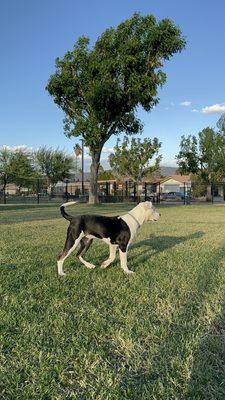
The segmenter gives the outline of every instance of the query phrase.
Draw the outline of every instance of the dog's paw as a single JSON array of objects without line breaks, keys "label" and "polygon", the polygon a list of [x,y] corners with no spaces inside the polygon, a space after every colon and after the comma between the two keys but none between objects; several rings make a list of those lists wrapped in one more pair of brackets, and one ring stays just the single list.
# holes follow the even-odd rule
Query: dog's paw
[{"label": "dog's paw", "polygon": [[88,269],[93,269],[97,267],[93,264],[89,263],[88,263],[86,264],[85,264]]},{"label": "dog's paw", "polygon": [[104,269],[108,267],[107,266],[110,264],[106,262],[103,262],[100,267],[100,268]]},{"label": "dog's paw", "polygon": [[128,275],[136,274],[135,273],[135,272],[130,270],[128,270],[124,272]]},{"label": "dog's paw", "polygon": [[59,275],[57,276],[66,276],[66,273],[62,272],[57,274]]}]

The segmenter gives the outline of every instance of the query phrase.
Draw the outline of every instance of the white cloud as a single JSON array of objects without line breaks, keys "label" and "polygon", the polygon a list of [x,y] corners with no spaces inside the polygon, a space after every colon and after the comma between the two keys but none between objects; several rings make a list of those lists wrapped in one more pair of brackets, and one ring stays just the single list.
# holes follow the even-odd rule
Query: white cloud
[{"label": "white cloud", "polygon": [[198,113],[200,111],[197,109],[192,109],[191,112]]},{"label": "white cloud", "polygon": [[172,157],[165,156],[165,158],[163,155],[162,161],[160,165],[166,167],[178,167],[176,159]]},{"label": "white cloud", "polygon": [[23,145],[12,146],[4,145],[0,147],[3,148],[4,148],[8,150],[13,152],[20,151],[24,152],[25,153],[29,153],[33,152],[34,149],[31,147],[23,144]]},{"label": "white cloud", "polygon": [[214,104],[214,105],[203,107],[205,108],[202,108],[201,112],[205,114],[221,114],[225,112],[225,105],[223,104]]},{"label": "white cloud", "polygon": [[181,102],[180,105],[187,107],[189,107],[191,105],[191,101],[186,101],[188,100]]},{"label": "white cloud", "polygon": [[112,153],[113,153],[114,149],[113,148],[109,148],[104,146],[102,150],[102,153],[106,155],[108,155]]}]

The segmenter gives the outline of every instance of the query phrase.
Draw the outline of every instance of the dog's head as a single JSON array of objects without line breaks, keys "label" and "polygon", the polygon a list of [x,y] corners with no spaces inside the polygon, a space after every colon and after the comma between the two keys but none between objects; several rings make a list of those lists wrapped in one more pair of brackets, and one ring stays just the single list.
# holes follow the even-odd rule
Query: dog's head
[{"label": "dog's head", "polygon": [[156,210],[154,206],[153,206],[151,201],[144,201],[146,202],[141,202],[140,205],[144,210],[145,214],[145,222],[150,221],[158,221],[160,217],[160,215]]}]

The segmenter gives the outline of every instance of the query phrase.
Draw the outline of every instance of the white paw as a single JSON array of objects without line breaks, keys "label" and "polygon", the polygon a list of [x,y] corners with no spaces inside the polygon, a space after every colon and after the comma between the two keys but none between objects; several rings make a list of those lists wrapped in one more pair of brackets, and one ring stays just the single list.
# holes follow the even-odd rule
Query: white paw
[{"label": "white paw", "polygon": [[100,267],[103,269],[107,267],[109,264],[110,263],[104,262],[103,262]]},{"label": "white paw", "polygon": [[135,272],[130,270],[125,271],[125,273],[129,275],[135,274]]},{"label": "white paw", "polygon": [[87,266],[86,267],[89,269],[94,269],[96,266],[90,263],[89,263],[85,265]]},{"label": "white paw", "polygon": [[58,273],[59,276],[65,276],[67,275],[63,272]]}]

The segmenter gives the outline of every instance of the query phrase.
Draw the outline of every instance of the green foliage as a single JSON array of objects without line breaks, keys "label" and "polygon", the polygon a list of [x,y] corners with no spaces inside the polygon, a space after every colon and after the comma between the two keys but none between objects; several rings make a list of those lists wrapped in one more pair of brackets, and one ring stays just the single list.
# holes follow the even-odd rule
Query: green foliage
[{"label": "green foliage", "polygon": [[104,169],[100,164],[98,176],[98,180],[111,180],[115,179],[115,177],[112,171],[110,170],[104,170]]},{"label": "green foliage", "polygon": [[186,138],[182,135],[180,146],[180,153],[176,156],[180,171],[182,174],[187,173],[199,174],[205,181],[205,182],[218,181],[225,177],[225,138],[224,134],[209,127],[207,127],[198,133],[198,137],[190,135]]},{"label": "green foliage", "polygon": [[6,147],[2,147],[0,150],[0,182],[3,186],[4,189],[6,185],[6,184],[10,182],[11,182],[12,177],[11,166],[12,155],[12,151],[10,150]]},{"label": "green foliage", "polygon": [[142,106],[147,112],[158,102],[157,93],[157,88],[165,83],[166,76],[161,69],[164,61],[170,59],[174,53],[181,51],[185,44],[185,40],[181,36],[180,29],[167,19],[157,22],[155,18],[151,15],[143,17],[135,13],[132,18],[125,21],[116,28],[107,29],[99,38],[93,47],[89,47],[89,39],[84,37],[78,39],[72,51],[66,53],[63,59],[56,59],[56,73],[50,77],[47,88],[56,103],[66,113],[65,126],[65,131],[68,136],[77,136],[82,135],[85,140],[85,145],[89,147],[91,151],[101,150],[103,143],[113,134],[124,132],[128,134],[140,132],[142,126],[140,122],[135,116],[136,106]]},{"label": "green foliage", "polygon": [[224,135],[225,133],[225,112],[220,118],[217,123],[217,126],[221,132],[223,132]]},{"label": "green foliage", "polygon": [[192,174],[191,177],[191,193],[193,197],[197,198],[205,196],[207,192],[207,183],[203,177],[197,174]]},{"label": "green foliage", "polygon": [[176,156],[178,165],[179,165],[179,170],[181,174],[193,173],[194,174],[198,172],[199,170],[199,165],[198,144],[197,137],[189,135],[187,138],[183,135],[181,138],[180,149],[180,153]]},{"label": "green foliage", "polygon": [[181,35],[181,31],[168,18],[157,22],[154,16],[150,15],[145,16],[135,13],[131,18],[124,21],[115,28],[106,29],[91,48],[88,38],[82,37],[77,40],[72,51],[67,52],[63,58],[56,58],[56,72],[50,78],[46,88],[56,103],[65,113],[64,127],[65,133],[68,137],[81,135],[92,156],[91,181],[91,191],[96,190],[97,174],[99,166],[101,150],[105,142],[113,135],[124,133],[128,135],[142,132],[142,124],[136,115],[137,107],[142,107],[148,112],[158,103],[157,90],[166,82],[166,75],[162,70],[164,62],[170,59],[174,53],[180,52],[185,47],[185,40]]},{"label": "green foliage", "polygon": [[[127,176],[136,181],[141,181],[143,177],[148,176],[159,169],[159,164],[162,156],[157,156],[160,148],[161,144],[157,138],[149,139],[145,138],[142,142],[140,138],[136,139],[132,138],[131,142],[126,135],[122,143],[119,138],[114,149],[114,153],[109,156],[110,165],[114,173],[118,176]],[[154,163],[151,166],[150,163],[155,155]]]},{"label": "green foliage", "polygon": [[37,174],[34,168],[32,157],[32,156],[21,150],[16,150],[18,151],[13,152],[11,159],[11,175],[13,183],[17,185],[19,188],[24,187],[28,188],[29,187],[36,186],[34,181],[37,176]]},{"label": "green foliage", "polygon": [[32,156],[24,151],[19,149],[17,150],[13,150],[3,146],[0,150],[0,181],[5,189],[6,184],[10,183],[14,183],[19,187],[25,186],[26,187],[31,187],[33,184],[33,180],[36,176],[35,170],[33,164]]},{"label": "green foliage", "polygon": [[67,155],[64,151],[60,150],[47,149],[46,147],[42,147],[37,151],[35,156],[36,160],[37,166],[41,174],[47,177],[50,183],[53,187],[57,182],[62,181],[67,178],[69,178],[70,171],[73,166],[73,158]]}]

